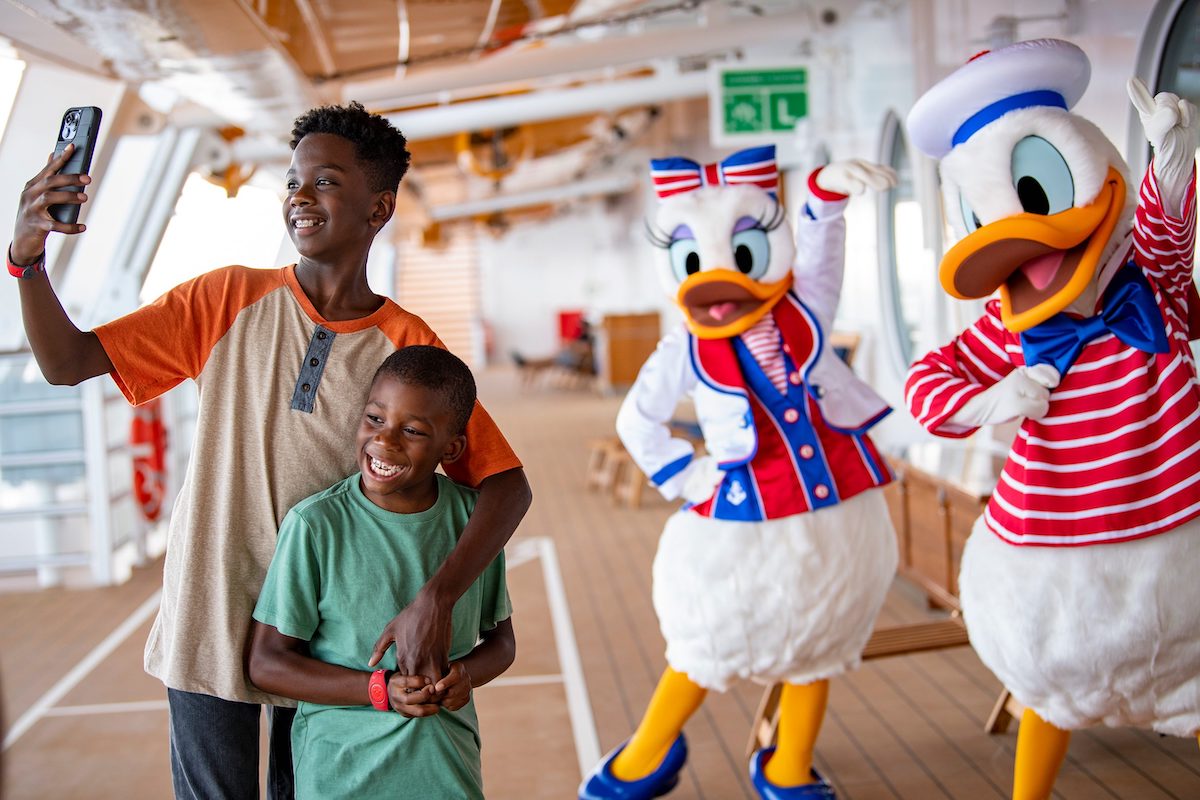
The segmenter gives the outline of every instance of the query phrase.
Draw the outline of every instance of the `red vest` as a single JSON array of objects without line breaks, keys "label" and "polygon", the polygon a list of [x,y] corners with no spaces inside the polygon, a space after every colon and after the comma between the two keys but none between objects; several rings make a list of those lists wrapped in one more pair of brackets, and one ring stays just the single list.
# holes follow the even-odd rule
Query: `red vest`
[{"label": "red vest", "polygon": [[807,380],[823,349],[823,334],[812,313],[790,292],[770,311],[781,333],[788,379],[787,396],[778,391],[738,337],[705,340],[691,337],[692,359],[700,379],[715,390],[746,397],[758,444],[749,460],[727,465],[726,477],[710,501],[691,507],[695,513],[718,518],[751,521],[784,517],[830,506],[865,490],[884,485],[892,479],[890,470],[865,432],[846,433],[832,427],[823,418],[816,398],[821,389]]}]

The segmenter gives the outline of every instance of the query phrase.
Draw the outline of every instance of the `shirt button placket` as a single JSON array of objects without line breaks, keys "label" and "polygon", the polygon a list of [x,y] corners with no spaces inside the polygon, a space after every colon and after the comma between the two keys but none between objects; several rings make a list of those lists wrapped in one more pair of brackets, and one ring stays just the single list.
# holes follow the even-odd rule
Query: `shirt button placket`
[{"label": "shirt button placket", "polygon": [[315,407],[315,397],[319,389],[324,369],[324,365],[332,346],[336,333],[318,326],[310,339],[308,347],[300,364],[300,370],[291,400],[291,409],[311,414]]}]

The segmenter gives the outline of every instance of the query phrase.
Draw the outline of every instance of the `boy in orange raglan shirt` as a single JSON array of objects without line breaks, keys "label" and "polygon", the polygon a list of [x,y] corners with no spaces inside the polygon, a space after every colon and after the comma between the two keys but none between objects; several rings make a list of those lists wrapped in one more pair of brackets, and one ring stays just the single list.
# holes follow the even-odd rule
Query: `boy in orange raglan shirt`
[{"label": "boy in orange raglan shirt", "polygon": [[[254,604],[273,553],[278,527],[290,506],[355,470],[353,442],[366,390],[378,364],[394,350],[413,344],[443,345],[423,321],[370,290],[366,278],[367,255],[376,235],[393,214],[399,182],[410,163],[405,138],[386,120],[353,103],[310,110],[296,120],[283,211],[285,224],[300,256],[297,264],[272,271],[233,266],[211,272],[172,289],[154,303],[87,333],[79,331],[64,312],[42,268],[48,233],[81,234],[84,225],[59,223],[49,215],[48,206],[87,199],[63,187],[89,183],[88,176],[56,175],[73,151],[55,157],[24,187],[8,259],[9,272],[18,276],[25,329],[38,364],[51,384],[73,384],[109,372],[130,402],[141,404],[191,377],[199,387],[199,410],[190,466],[170,522],[161,608],[146,646],[145,668],[168,687],[172,774],[177,798],[238,798],[258,796],[258,704],[272,704],[270,798],[292,795],[290,732],[293,702],[264,694],[247,683],[242,657]],[[521,464],[487,413],[477,406],[466,432],[469,445],[463,457],[444,466],[451,479],[480,490],[477,506],[457,546],[413,602],[382,630],[369,666],[395,641],[398,671],[435,681],[446,672],[453,604],[501,550],[528,508],[531,495]]]}]

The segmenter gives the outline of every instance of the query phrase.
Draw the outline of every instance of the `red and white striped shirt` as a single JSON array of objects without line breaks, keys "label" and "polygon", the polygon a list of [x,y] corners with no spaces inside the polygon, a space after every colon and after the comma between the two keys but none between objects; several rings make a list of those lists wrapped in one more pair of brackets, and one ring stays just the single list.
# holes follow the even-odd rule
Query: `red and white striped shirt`
[{"label": "red and white striped shirt", "polygon": [[[1048,414],[1041,420],[1024,419],[984,515],[987,527],[1003,539],[1017,545],[1075,546],[1124,541],[1165,532],[1200,515],[1200,386],[1188,341],[1189,289],[1192,280],[1196,224],[1194,175],[1180,220],[1165,215],[1151,169],[1141,184],[1130,248],[1125,252],[1147,277],[1164,320],[1169,346],[1167,353],[1149,354],[1130,347],[1108,332],[1089,343],[1051,394]],[[1025,363],[1018,335],[1003,328],[997,300],[992,300],[983,316],[949,344],[927,355],[911,367],[906,384],[906,402],[915,419],[934,434],[966,437],[974,430],[944,424],[968,401]]]},{"label": "red and white striped shirt", "polygon": [[779,330],[771,314],[765,314],[758,322],[741,334],[741,339],[773,385],[783,394],[787,393],[787,376]]}]

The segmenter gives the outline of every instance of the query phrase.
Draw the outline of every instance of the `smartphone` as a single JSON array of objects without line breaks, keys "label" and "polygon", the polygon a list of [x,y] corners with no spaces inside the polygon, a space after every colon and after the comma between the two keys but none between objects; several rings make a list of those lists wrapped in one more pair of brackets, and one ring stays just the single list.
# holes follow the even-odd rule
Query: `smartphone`
[{"label": "smartphone", "polygon": [[[87,174],[90,168],[101,119],[101,108],[88,106],[69,108],[64,114],[60,123],[54,154],[58,155],[70,144],[75,144],[75,149],[68,161],[59,171],[60,174]],[[80,211],[80,203],[52,205],[49,209],[51,216],[60,222],[68,224],[77,223]],[[83,185],[64,186],[62,190],[79,192],[83,190]]]}]

